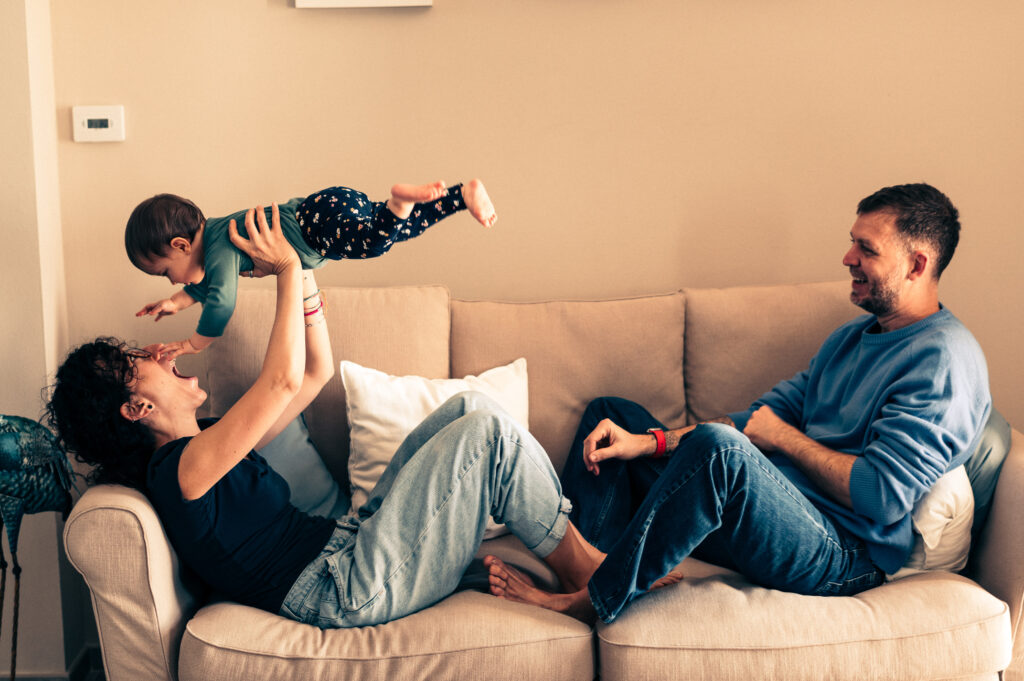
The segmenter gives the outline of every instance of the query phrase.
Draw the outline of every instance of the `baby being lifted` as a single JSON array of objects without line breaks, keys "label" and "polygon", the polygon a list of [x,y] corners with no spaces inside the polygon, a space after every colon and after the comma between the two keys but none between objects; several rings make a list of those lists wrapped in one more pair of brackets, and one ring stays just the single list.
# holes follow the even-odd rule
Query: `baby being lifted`
[{"label": "baby being lifted", "polygon": [[[156,322],[197,302],[204,304],[196,331],[187,339],[162,345],[161,355],[169,357],[200,352],[224,332],[235,306],[238,275],[253,276],[253,262],[230,243],[228,225],[235,224],[243,235],[246,210],[221,218],[206,219],[194,202],[171,194],[161,194],[141,202],[130,215],[125,232],[125,246],[131,262],[142,271],[185,286],[169,298],[150,303],[137,312],[136,316],[154,315]],[[485,227],[491,227],[498,218],[483,183],[476,179],[447,189],[443,182],[421,185],[395,184],[387,202],[371,202],[363,192],[338,186],[286,202],[279,206],[281,229],[296,251],[305,270],[319,268],[328,260],[373,258],[387,252],[394,243],[414,238],[434,224],[458,211],[466,210]]]}]

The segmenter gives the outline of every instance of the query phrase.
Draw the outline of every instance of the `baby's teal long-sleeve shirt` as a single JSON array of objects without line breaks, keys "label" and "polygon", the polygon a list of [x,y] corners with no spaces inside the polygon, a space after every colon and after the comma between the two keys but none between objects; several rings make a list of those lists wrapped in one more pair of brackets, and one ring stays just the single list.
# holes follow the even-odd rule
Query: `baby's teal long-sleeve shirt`
[{"label": "baby's teal long-sleeve shirt", "polygon": [[[251,259],[236,248],[230,241],[228,227],[233,218],[241,235],[246,236],[245,223],[246,211],[240,211],[225,217],[207,219],[203,234],[203,240],[205,276],[199,284],[188,284],[183,288],[192,298],[204,305],[196,330],[199,334],[209,337],[220,337],[233,313],[237,295],[238,277],[240,272],[251,270],[253,266]],[[327,260],[306,244],[296,217],[296,211],[304,198],[295,198],[278,205],[282,232],[298,254],[303,269],[317,269]],[[265,208],[267,223],[271,222],[271,208]]]},{"label": "baby's teal long-sleeve shirt", "polygon": [[783,420],[826,447],[858,457],[852,469],[849,489],[853,504],[853,511],[827,496],[783,454],[769,454],[769,458],[816,506],[842,526],[867,542],[873,562],[888,573],[895,573],[907,560],[913,546],[911,515],[915,504],[945,472],[965,462],[976,447],[992,406],[984,354],[970,331],[950,312],[944,308],[923,320],[889,333],[873,333],[877,319],[872,315],[861,316],[832,332],[806,370],[779,384],[756,401],[748,410],[729,415],[741,431],[755,410],[766,404]]}]

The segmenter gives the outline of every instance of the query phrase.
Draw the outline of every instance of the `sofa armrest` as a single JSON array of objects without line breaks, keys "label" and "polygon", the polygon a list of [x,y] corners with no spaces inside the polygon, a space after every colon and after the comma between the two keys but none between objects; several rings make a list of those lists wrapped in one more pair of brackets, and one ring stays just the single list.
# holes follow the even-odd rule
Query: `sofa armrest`
[{"label": "sofa armrest", "polygon": [[199,590],[189,588],[183,580],[178,562],[154,509],[141,492],[117,485],[100,485],[88,489],[72,510],[64,528],[64,542],[69,561],[82,575],[89,589],[96,619],[107,681],[133,681],[141,679],[174,681],[177,677],[178,648],[185,624],[197,608]]},{"label": "sofa armrest", "polygon": [[1011,447],[1001,469],[989,517],[977,548],[980,553],[975,577],[984,588],[1009,605],[1012,637],[1014,641],[1013,659],[1004,677],[1007,681],[1024,681],[1024,634],[1021,629],[1024,616],[1024,517],[1021,510],[1024,506],[1024,434],[1014,429],[1012,433]]}]

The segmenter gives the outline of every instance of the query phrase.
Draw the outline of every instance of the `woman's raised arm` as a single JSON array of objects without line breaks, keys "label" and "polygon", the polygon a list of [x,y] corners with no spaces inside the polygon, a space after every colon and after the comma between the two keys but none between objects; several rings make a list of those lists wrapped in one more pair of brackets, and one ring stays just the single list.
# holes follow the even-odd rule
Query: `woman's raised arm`
[{"label": "woman's raised arm", "polygon": [[334,375],[334,361],[327,329],[323,299],[311,270],[303,270],[303,314],[305,326],[305,343],[306,353],[304,373],[300,390],[275,423],[260,440],[255,448],[260,449],[272,440],[315,399],[321,390]]},{"label": "woman's raised arm", "polygon": [[276,424],[302,389],[306,364],[305,331],[302,301],[302,271],[298,256],[281,231],[278,207],[274,203],[269,227],[262,207],[247,211],[245,222],[249,238],[241,238],[233,221],[229,231],[232,243],[246,252],[261,269],[275,275],[277,280],[276,313],[262,369],[254,384],[218,422],[193,438],[183,451],[178,472],[178,481],[185,499],[197,499],[204,494],[256,446],[267,432]]}]

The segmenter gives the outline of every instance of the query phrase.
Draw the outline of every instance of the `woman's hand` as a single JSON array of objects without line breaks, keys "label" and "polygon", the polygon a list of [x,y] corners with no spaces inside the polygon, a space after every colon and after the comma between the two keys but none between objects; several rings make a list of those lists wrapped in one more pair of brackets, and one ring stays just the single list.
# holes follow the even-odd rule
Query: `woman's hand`
[{"label": "woman's hand", "polygon": [[229,237],[233,245],[250,257],[255,265],[250,276],[278,275],[289,267],[299,265],[298,254],[284,236],[280,224],[279,206],[273,202],[271,209],[272,213],[271,224],[267,225],[264,209],[260,205],[246,212],[245,223],[248,239],[239,234],[235,221],[231,220],[229,227]]}]

